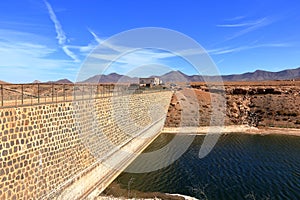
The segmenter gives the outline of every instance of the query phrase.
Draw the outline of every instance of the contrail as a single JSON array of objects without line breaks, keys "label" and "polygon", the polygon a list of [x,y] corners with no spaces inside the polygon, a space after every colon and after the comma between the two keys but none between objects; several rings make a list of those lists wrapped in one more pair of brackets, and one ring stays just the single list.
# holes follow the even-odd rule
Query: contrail
[{"label": "contrail", "polygon": [[67,37],[66,36],[59,21],[56,16],[50,4],[45,0],[44,2],[45,2],[46,7],[47,7],[50,18],[54,24],[57,35],[58,43],[62,48],[66,55],[67,55],[75,61],[73,62],[80,62],[80,61],[74,53],[67,48],[69,47],[65,45]]}]

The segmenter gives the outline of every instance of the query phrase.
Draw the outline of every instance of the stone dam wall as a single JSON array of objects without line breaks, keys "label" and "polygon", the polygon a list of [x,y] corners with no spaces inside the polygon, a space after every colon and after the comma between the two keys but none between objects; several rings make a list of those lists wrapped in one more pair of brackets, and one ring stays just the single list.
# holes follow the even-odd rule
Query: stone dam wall
[{"label": "stone dam wall", "polygon": [[[149,136],[149,142],[162,129],[172,93],[165,92],[138,94],[108,98],[92,99],[73,102],[68,102],[0,109],[0,136],[1,140],[0,149],[0,199],[71,199],[78,198],[89,190],[96,183],[105,178],[90,173],[95,169],[101,170],[100,165],[107,159],[119,156],[114,154],[121,148],[132,145],[133,151],[138,150],[137,143],[129,143],[146,131]],[[76,185],[82,178],[89,177],[96,177],[89,185],[87,180]]]}]

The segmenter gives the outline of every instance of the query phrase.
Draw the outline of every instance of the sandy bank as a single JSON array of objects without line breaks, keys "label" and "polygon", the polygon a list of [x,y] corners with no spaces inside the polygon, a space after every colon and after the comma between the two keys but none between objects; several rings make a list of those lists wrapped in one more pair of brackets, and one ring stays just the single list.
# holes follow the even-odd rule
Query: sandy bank
[{"label": "sandy bank", "polygon": [[105,196],[100,196],[95,199],[97,200],[160,200],[160,198],[154,198],[156,197],[152,198],[129,198],[121,197]]},{"label": "sandy bank", "polygon": [[130,190],[129,194],[127,188],[122,188],[120,184],[115,181],[114,181],[102,192],[101,196],[97,197],[97,200],[100,199],[106,200],[111,199],[115,200],[120,199],[128,200],[139,199],[139,200],[146,199],[153,199],[172,200],[183,200],[187,199],[192,200],[191,197],[189,197],[177,194],[170,194],[159,192],[144,192],[136,190]]},{"label": "sandy bank", "polygon": [[300,129],[284,128],[267,127],[261,128],[252,127],[245,125],[230,125],[228,126],[219,127],[213,126],[189,127],[175,127],[177,128],[171,127],[165,127],[162,132],[163,133],[185,134],[195,134],[204,135],[208,133],[217,133],[226,134],[235,133],[256,134],[261,134],[263,135],[274,134],[289,135],[300,136]]}]

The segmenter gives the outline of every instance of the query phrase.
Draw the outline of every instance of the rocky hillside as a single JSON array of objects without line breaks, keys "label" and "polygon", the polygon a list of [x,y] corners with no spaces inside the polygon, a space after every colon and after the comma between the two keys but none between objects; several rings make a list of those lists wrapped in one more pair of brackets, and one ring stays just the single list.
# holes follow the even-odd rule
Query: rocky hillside
[{"label": "rocky hillside", "polygon": [[239,96],[249,99],[249,100],[246,104],[248,108],[247,116],[249,124],[256,126],[279,127],[300,128],[300,92],[299,87],[284,87],[276,88],[272,87],[262,88],[264,87],[247,89],[248,88],[239,88],[239,91],[243,94],[238,94],[237,89],[232,89],[233,93],[227,95],[232,97]]},{"label": "rocky hillside", "polygon": [[[289,86],[249,86],[251,85],[231,86],[226,85],[226,111],[222,111],[222,109],[216,108],[225,115],[225,125],[234,125],[247,124],[252,126],[256,126],[300,128],[300,87],[291,85]],[[195,122],[189,124],[187,123],[182,123],[184,109],[182,107],[184,99],[181,97],[185,95],[186,91],[187,90],[193,91],[194,95],[197,99],[198,103],[198,109],[190,111],[199,113],[197,121],[198,126],[209,126],[212,118],[212,107],[213,103],[217,98],[219,94],[215,93],[211,93],[205,88],[201,87],[197,89],[186,89],[178,91],[173,95],[166,121],[166,126],[171,127],[186,126],[195,125]],[[220,107],[223,105],[216,105]]]}]

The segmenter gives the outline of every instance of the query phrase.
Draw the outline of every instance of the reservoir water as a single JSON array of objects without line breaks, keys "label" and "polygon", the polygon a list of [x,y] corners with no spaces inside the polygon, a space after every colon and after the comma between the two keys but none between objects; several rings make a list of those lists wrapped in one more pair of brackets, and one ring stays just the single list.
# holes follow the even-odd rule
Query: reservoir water
[{"label": "reservoir water", "polygon": [[[123,188],[127,189],[130,182],[130,188],[136,190],[147,192],[157,192],[181,194],[191,196],[200,199],[300,199],[300,137],[295,136],[273,135],[258,135],[231,134],[221,136],[213,150],[204,158],[198,159],[199,149],[205,136],[200,135],[196,136],[194,141],[187,151],[176,161],[172,164],[162,169],[147,173],[122,173],[116,180]],[[173,135],[169,134],[163,134],[156,139],[145,151],[151,151],[165,145],[172,139]]]}]

